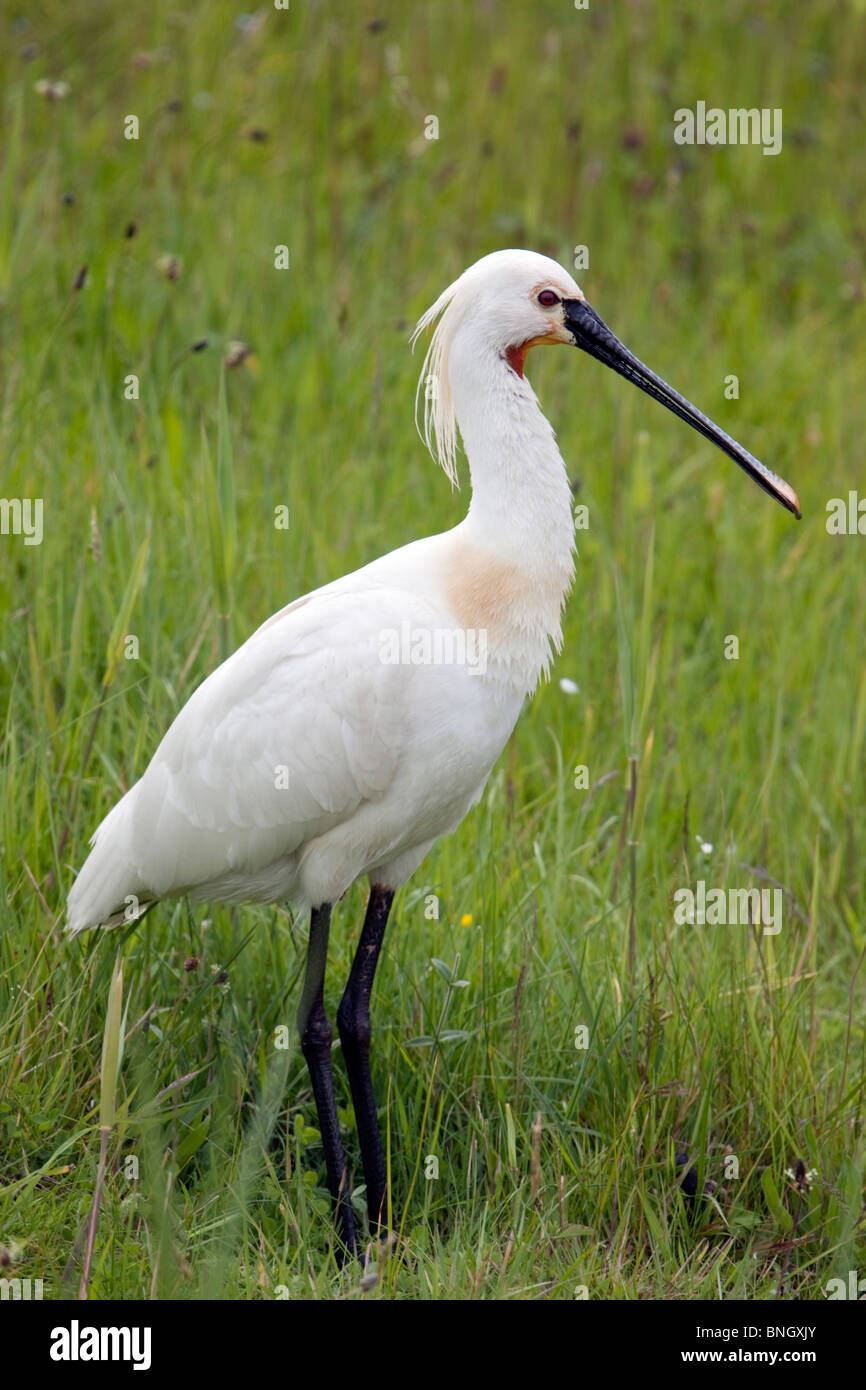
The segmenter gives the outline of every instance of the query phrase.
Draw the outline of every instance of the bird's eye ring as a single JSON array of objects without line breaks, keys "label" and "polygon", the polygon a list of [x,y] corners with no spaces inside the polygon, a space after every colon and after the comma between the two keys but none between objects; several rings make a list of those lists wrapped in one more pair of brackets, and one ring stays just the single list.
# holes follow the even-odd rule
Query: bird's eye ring
[{"label": "bird's eye ring", "polygon": [[549,289],[545,289],[540,292],[537,297],[539,304],[545,307],[552,307],[560,302],[558,295],[553,291]]}]

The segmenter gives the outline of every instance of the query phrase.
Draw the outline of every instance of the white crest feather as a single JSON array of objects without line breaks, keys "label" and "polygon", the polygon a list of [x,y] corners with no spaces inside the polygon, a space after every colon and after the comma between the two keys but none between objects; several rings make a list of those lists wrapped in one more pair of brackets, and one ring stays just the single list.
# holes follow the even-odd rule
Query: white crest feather
[{"label": "white crest feather", "polygon": [[[449,377],[449,359],[455,335],[466,317],[484,305],[484,295],[498,297],[510,286],[516,296],[528,296],[534,280],[543,283],[546,278],[569,294],[581,293],[568,273],[554,261],[537,253],[513,248],[491,253],[467,268],[420,318],[411,339],[413,348],[421,333],[436,324],[423,364],[416,393],[415,416],[419,432],[431,454],[440,464],[454,486],[458,485],[456,464],[457,442],[457,424]],[[496,342],[506,324],[501,317],[492,319],[492,341]],[[419,399],[424,394],[423,428],[419,422]],[[507,321],[508,302],[506,298],[504,315]]]},{"label": "white crest feather", "polygon": [[[416,426],[430,453],[439,463],[454,486],[459,486],[456,461],[457,445],[457,427],[448,374],[448,359],[451,343],[460,315],[455,313],[453,302],[464,277],[462,275],[446,289],[435,302],[419,319],[410,341],[413,348],[420,335],[438,320],[423,363],[416,391],[415,406]],[[419,400],[423,393],[424,403],[423,426],[419,423]]]}]

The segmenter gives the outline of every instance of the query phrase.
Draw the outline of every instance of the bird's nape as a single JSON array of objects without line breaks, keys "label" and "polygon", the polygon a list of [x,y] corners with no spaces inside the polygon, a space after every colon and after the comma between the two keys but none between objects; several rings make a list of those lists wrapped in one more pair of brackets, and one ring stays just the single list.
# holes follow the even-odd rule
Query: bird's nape
[{"label": "bird's nape", "polygon": [[797,494],[791,486],[750,453],[641,361],[619,340],[585,299],[564,300],[565,326],[571,331],[576,345],[617,372],[691,426],[734,460],[759,486],[799,519],[801,515]]}]

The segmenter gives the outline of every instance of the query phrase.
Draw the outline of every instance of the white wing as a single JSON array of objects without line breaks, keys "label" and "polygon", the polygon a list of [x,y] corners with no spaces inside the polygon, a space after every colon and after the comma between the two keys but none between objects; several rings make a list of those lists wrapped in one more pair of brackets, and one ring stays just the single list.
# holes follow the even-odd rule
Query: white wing
[{"label": "white wing", "polygon": [[[361,585],[356,574],[297,601],[268,621],[195,691],[164,737],[144,775],[106,817],[93,837],[93,848],[69,896],[69,926],[72,932],[104,921],[133,895],[142,900],[200,890],[195,896],[263,900],[278,896],[292,872],[292,857],[301,845],[352,815],[363,802],[379,799],[391,782],[406,746],[410,683],[418,677],[417,667],[382,662],[381,632],[407,619],[434,624],[441,619],[414,593],[369,580]],[[272,867],[278,860],[284,866],[276,877]]]}]

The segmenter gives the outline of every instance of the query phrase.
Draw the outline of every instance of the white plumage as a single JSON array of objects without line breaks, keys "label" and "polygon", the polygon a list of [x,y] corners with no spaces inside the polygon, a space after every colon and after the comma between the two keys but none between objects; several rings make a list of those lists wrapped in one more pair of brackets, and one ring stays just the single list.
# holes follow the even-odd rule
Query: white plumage
[{"label": "white plumage", "polygon": [[[105,818],[93,838],[93,848],[68,897],[70,931],[121,919],[125,904],[188,894],[197,901],[289,901],[304,907],[334,901],[362,874],[396,889],[412,874],[436,838],[455,827],[478,798],[521,709],[561,639],[560,611],[573,574],[570,490],[556,442],[528,383],[505,359],[502,338],[570,341],[561,324],[530,297],[535,284],[552,284],[560,296],[580,296],[578,287],[557,263],[530,252],[510,251],[487,256],[457,281],[422,320],[422,328],[444,310],[422,377],[430,431],[448,473],[454,472],[453,423],[456,417],[469,460],[474,495],[467,517],[452,530],[405,546],[291,604],[268,621],[196,690],[166,734],[144,774]],[[487,669],[480,673],[465,664],[388,664],[382,636],[408,625],[412,632],[484,633]]]},{"label": "white plumage", "polygon": [[359,876],[370,877],[371,896],[337,1019],[356,1120],[371,1225],[388,1219],[387,1167],[369,1061],[371,989],[395,890],[413,873],[436,838],[455,827],[478,798],[520,712],[561,642],[561,610],[573,576],[571,494],[555,438],[522,371],[526,352],[537,343],[575,344],[623,375],[723,449],[766,491],[799,516],[795,492],[632,355],[591,309],[568,272],[549,259],[523,250],[488,255],[464,273],[423,316],[418,331],[437,323],[418,389],[424,401],[424,435],[453,482],[458,430],[469,461],[473,494],[467,517],[452,530],[405,546],[293,603],[270,619],[199,687],[172,724],[144,774],[102,822],[68,900],[70,931],[129,918],[149,901],[188,893],[193,899],[236,902],[286,899],[311,909],[307,966],[298,1013],[302,1052],[308,1065],[342,1250],[351,1257],[360,1249],[331,1070],[331,1032],[323,994],[331,906]]},{"label": "white plumage", "polygon": [[104,921],[134,895],[143,902],[188,893],[195,899],[242,902],[289,899],[305,906],[338,899],[358,876],[380,868],[390,886],[405,882],[435,838],[458,823],[478,795],[516,719],[521,697],[514,695],[489,711],[482,680],[460,667],[383,664],[381,634],[411,616],[415,626],[455,625],[444,604],[395,587],[372,565],[272,618],[199,687],[174,721],[143,776],[106,817],[94,836],[94,848],[69,896],[71,931]]},{"label": "white plumage", "polygon": [[[571,493],[554,435],[522,370],[526,351],[536,344],[576,344],[633,382],[722,448],[766,491],[799,516],[795,492],[632,355],[597,316],[566,269],[536,252],[509,250],[486,256],[462,274],[423,316],[414,335],[436,324],[419,385],[426,441],[454,482],[458,429],[471,472],[472,498],[467,517],[451,531],[411,543],[291,604],[269,620],[203,683],[178,715],[142,777],[102,822],[68,900],[70,931],[122,919],[124,905],[187,893],[198,900],[267,901],[285,898],[305,907],[336,900],[359,875],[396,889],[410,876],[436,838],[454,827],[477,800],[521,709],[561,643],[561,610],[573,577]],[[383,635],[405,627],[411,632],[483,636],[485,670],[459,664],[388,664]]]}]

